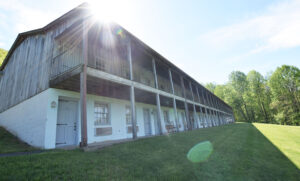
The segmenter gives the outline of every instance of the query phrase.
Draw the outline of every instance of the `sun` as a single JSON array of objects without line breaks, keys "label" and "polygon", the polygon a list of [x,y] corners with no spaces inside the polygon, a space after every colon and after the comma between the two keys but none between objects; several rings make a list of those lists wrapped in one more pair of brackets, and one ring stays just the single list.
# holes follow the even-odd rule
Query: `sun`
[{"label": "sun", "polygon": [[87,1],[90,5],[90,8],[91,12],[96,19],[102,22],[108,23],[111,22],[123,23],[126,17],[128,21],[128,12],[130,12],[130,7],[126,1],[118,0],[89,0]]}]

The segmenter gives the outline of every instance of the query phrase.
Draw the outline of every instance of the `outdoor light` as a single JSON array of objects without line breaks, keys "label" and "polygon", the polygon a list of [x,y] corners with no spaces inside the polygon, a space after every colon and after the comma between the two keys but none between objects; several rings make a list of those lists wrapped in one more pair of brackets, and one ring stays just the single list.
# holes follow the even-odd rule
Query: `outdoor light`
[{"label": "outdoor light", "polygon": [[57,102],[53,101],[51,103],[51,108],[56,108],[56,103]]}]

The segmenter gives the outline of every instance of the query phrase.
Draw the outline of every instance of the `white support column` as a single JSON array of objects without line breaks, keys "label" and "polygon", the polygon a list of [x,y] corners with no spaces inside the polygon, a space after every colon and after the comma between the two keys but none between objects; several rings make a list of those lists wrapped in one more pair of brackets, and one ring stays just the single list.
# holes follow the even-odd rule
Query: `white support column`
[{"label": "white support column", "polygon": [[[157,92],[156,94],[156,98],[157,114],[157,121],[160,134],[163,134],[162,123],[162,115],[160,101],[160,96]],[[152,60],[152,64],[154,76],[155,82],[155,88],[158,89],[158,82],[156,68],[155,60],[153,58]]]},{"label": "white support column", "polygon": [[[132,84],[130,87],[130,93],[131,109],[131,114],[132,130],[132,135],[133,139],[136,139],[137,137],[136,120],[135,99],[134,87]],[[131,51],[131,43],[132,42],[128,41],[127,48],[127,58],[129,63],[130,79],[131,80],[133,81],[133,73]]]},{"label": "white support column", "polygon": [[205,112],[206,123],[207,127],[210,127],[209,118],[207,108],[204,108]]},{"label": "white support column", "polygon": [[220,117],[220,113],[218,112],[217,111],[217,115],[219,122],[220,125],[224,125],[223,124]]},{"label": "white support column", "polygon": [[[213,126],[216,126],[216,120],[214,115],[214,111],[212,109],[211,113],[212,121],[213,122]],[[214,107],[214,105],[212,97],[210,93],[209,94],[208,96],[211,103],[211,107]]]},{"label": "white support column", "polygon": [[186,98],[186,94],[185,87],[183,79],[182,75],[180,78],[181,80],[181,84],[183,91],[185,102],[184,101],[185,111],[187,126],[188,128],[186,129],[191,130],[191,125],[189,117],[189,112],[187,103]]},{"label": "white support column", "polygon": [[[202,107],[200,107],[201,117],[203,128],[206,128],[206,124],[205,126],[206,122],[205,114],[202,110]],[[205,109],[205,108],[204,107],[204,109]]]},{"label": "white support column", "polygon": [[[203,124],[202,113],[202,109],[200,106],[199,117],[199,123],[201,127],[201,122],[203,127],[204,127]],[[200,102],[200,98],[198,88],[196,85],[196,91],[198,99],[199,104]]]},{"label": "white support column", "polygon": [[[203,113],[201,109],[201,111],[203,119],[203,123],[204,127],[208,127],[208,118],[206,113],[206,109],[207,108],[203,107],[204,108],[204,112]],[[202,87],[200,90],[199,96],[200,94],[200,99],[199,99],[201,102],[201,95],[202,97],[202,102],[204,105],[208,105],[207,104],[205,100],[203,89]]]},{"label": "white support column", "polygon": [[[197,128],[199,128],[200,127],[198,117],[196,112],[196,108],[194,103],[193,105],[193,109],[194,117],[194,122],[195,120],[197,124]],[[191,94],[192,92],[192,98],[193,102],[195,102],[194,95],[193,93],[191,81],[189,83]]]},{"label": "white support column", "polygon": [[[209,109],[209,114],[210,118],[211,126],[215,126],[213,115],[212,111],[210,110]],[[212,107],[213,106],[208,94],[207,92],[206,96],[210,106]]]},{"label": "white support column", "polygon": [[[203,89],[202,93],[204,100],[204,104],[208,106],[209,106],[209,102],[208,102],[206,94],[205,89]],[[206,118],[208,127],[210,127],[211,126],[210,121],[211,123],[210,117],[209,119],[207,108],[205,108],[205,113],[206,117],[205,115]]]},{"label": "white support column", "polygon": [[215,112],[215,113],[218,124],[219,127],[221,124],[220,119],[219,121],[218,111]]},{"label": "white support column", "polygon": [[[176,101],[175,97],[173,97],[173,106],[175,119],[176,127],[176,131],[179,132],[179,127],[178,114],[177,110]],[[175,94],[173,82],[171,69],[167,70],[169,71],[169,76],[171,85],[172,93],[174,96]]]},{"label": "white support column", "polygon": [[223,126],[225,124],[223,118],[222,117],[222,113],[219,113],[220,120],[221,120]]}]

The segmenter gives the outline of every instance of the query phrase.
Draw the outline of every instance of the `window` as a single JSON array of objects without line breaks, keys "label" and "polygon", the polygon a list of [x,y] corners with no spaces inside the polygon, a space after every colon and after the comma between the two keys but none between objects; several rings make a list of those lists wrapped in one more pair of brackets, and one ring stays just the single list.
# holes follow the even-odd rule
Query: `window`
[{"label": "window", "polygon": [[168,111],[163,111],[164,119],[166,124],[169,125],[171,124],[169,117]]},{"label": "window", "polygon": [[94,68],[99,69],[105,71],[106,70],[105,67],[105,62],[103,58],[99,56],[95,56],[96,62],[95,60],[96,64],[95,66],[97,66]]},{"label": "window", "polygon": [[131,119],[131,107],[128,105],[126,105],[126,123],[127,125],[131,125],[132,124]]},{"label": "window", "polygon": [[94,125],[110,125],[109,111],[109,107],[108,104],[99,103],[95,103],[94,110],[95,120]]}]

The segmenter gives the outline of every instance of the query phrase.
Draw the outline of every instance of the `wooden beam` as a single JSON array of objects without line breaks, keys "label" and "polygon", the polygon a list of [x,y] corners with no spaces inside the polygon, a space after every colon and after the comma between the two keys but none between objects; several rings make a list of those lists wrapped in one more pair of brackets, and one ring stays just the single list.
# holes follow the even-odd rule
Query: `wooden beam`
[{"label": "wooden beam", "polygon": [[[161,120],[162,116],[161,111],[160,98],[159,93],[156,93],[156,98],[157,114],[157,122],[159,130],[159,134],[160,134],[164,133],[162,131],[162,118]],[[154,75],[155,83],[155,88],[158,89],[158,82],[156,68],[155,61],[156,60],[152,59],[152,66]]]},{"label": "wooden beam", "polygon": [[[133,139],[136,139],[137,137],[136,118],[135,102],[135,98],[134,87],[131,83],[130,88],[130,94],[131,108],[131,112],[132,130],[132,135]],[[129,64],[130,76],[130,80],[133,81],[133,69],[131,52],[131,43],[129,39],[127,46],[127,57]]]},{"label": "wooden beam", "polygon": [[[173,106],[175,119],[176,125],[176,129],[178,133],[179,131],[179,127],[178,114],[177,110],[176,101],[175,97],[173,97]],[[167,70],[169,71],[169,77],[171,85],[172,90],[172,94],[175,95],[174,86],[173,82],[171,69]]]},{"label": "wooden beam", "polygon": [[84,61],[82,71],[80,74],[80,94],[81,114],[81,142],[80,146],[83,147],[87,146],[87,107],[86,103],[87,85],[87,71],[88,49],[88,30],[86,26],[84,20],[83,23],[83,59]]}]

